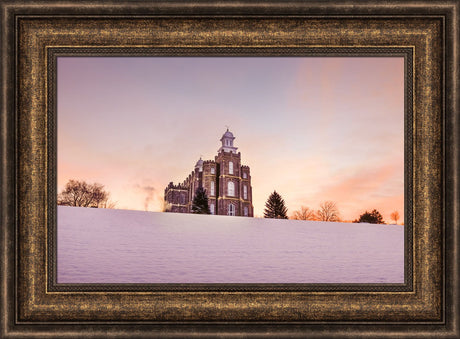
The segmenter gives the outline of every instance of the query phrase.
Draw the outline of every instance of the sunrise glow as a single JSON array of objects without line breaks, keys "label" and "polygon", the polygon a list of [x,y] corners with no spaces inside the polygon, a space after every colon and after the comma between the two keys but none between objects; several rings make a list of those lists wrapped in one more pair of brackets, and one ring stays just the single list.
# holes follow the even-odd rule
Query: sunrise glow
[{"label": "sunrise glow", "polygon": [[70,178],[102,183],[116,203],[116,208],[155,211],[162,210],[164,189],[170,181],[181,182],[191,171],[199,158],[214,159],[220,144],[219,140],[228,126],[233,133],[244,164],[251,168],[254,216],[262,216],[265,202],[274,189],[285,199],[289,216],[303,205],[317,210],[320,203],[327,200],[336,202],[343,220],[353,220],[366,210],[378,209],[386,222],[391,222],[390,214],[397,210],[401,216],[398,224],[404,221],[404,59],[399,57],[255,58],[141,57],[59,57],[58,63],[58,192]]}]

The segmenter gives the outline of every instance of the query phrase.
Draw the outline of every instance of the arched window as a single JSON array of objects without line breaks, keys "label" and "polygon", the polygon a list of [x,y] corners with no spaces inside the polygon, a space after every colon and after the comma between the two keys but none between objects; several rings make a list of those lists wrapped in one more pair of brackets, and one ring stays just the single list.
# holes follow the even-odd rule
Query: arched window
[{"label": "arched window", "polygon": [[229,183],[228,181],[228,196],[235,196],[235,190],[234,183],[230,181]]},{"label": "arched window", "polygon": [[210,211],[213,216],[215,213],[215,206],[212,202],[210,205]]},{"label": "arched window", "polygon": [[210,191],[210,195],[213,196],[215,195],[215,184],[212,180],[211,182]]},{"label": "arched window", "polygon": [[233,162],[230,161],[229,164],[229,174],[233,174]]},{"label": "arched window", "polygon": [[235,216],[235,206],[233,204],[229,204],[228,207],[228,215],[231,216]]},{"label": "arched window", "polygon": [[248,216],[248,207],[244,207],[244,216]]},{"label": "arched window", "polygon": [[246,199],[248,198],[247,190],[247,186],[245,184],[243,187],[243,198]]}]

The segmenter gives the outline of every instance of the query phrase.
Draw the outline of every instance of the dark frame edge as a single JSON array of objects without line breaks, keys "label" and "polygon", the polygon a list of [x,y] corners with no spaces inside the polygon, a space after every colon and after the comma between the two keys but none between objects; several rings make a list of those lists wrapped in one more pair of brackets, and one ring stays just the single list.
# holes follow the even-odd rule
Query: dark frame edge
[{"label": "dark frame edge", "polygon": [[0,58],[1,62],[0,77],[1,81],[0,86],[1,90],[0,99],[0,157],[1,161],[0,170],[1,193],[0,198],[0,218],[2,226],[0,232],[0,265],[2,274],[0,278],[0,337],[8,337],[14,329],[16,321],[14,317],[15,311],[15,255],[10,254],[15,252],[15,236],[14,232],[16,216],[16,154],[15,143],[16,139],[15,90],[15,48],[14,17],[8,7],[9,3],[0,1]]},{"label": "dark frame edge", "polygon": [[460,53],[460,2],[454,1],[450,13],[446,14],[445,31],[445,46],[444,75],[444,131],[444,157],[445,161],[444,172],[444,236],[445,270],[444,274],[445,286],[445,292],[444,296],[446,332],[453,338],[460,338],[460,255],[459,251],[460,241],[460,183],[459,179],[460,167]]},{"label": "dark frame edge", "polygon": [[[8,272],[0,276],[0,337],[32,336],[39,333],[43,336],[56,336],[76,337],[79,329],[91,329],[92,333],[89,337],[107,337],[107,334],[116,334],[110,330],[109,324],[76,325],[72,330],[64,324],[65,330],[59,335],[58,326],[50,325],[16,324],[15,313],[15,258],[10,254],[15,252],[14,224],[17,216],[16,203],[16,155],[15,142],[17,138],[14,133],[16,125],[14,85],[15,79],[15,51],[14,20],[14,15],[8,9],[7,3],[0,1],[1,20],[0,47],[1,66],[0,129],[1,144],[0,151],[1,164],[0,177],[2,182],[0,204],[0,218],[2,222],[2,228],[0,232],[0,265],[2,272]],[[444,154],[445,158],[444,179],[444,205],[445,249],[451,250],[445,254],[446,274],[450,279],[445,279],[445,327],[440,327],[414,323],[413,328],[426,329],[418,335],[425,337],[432,335],[447,338],[460,338],[460,287],[459,283],[460,263],[459,247],[460,243],[460,184],[458,180],[460,152],[460,119],[459,115],[460,101],[459,70],[460,47],[458,39],[459,34],[460,6],[458,2],[449,1],[450,11],[446,18],[445,34],[446,40],[445,84],[446,102],[444,106]],[[268,331],[273,331],[270,336],[279,338],[280,331],[291,337],[300,337],[306,334],[301,332],[303,325],[263,325],[258,328],[256,324],[247,326],[226,324],[221,327],[227,337],[236,336],[246,329],[249,337],[260,337]],[[178,329],[171,331],[172,325],[159,325],[155,327],[158,332],[146,333],[140,330],[146,326],[139,324],[126,326],[140,337],[149,337],[153,334],[163,333],[167,337],[179,337],[187,333],[194,338],[203,325],[189,324],[176,325]],[[411,336],[409,330],[399,325],[390,328],[386,325],[378,325],[373,328],[383,330],[377,337],[388,337],[394,335]],[[204,337],[216,336],[223,333],[213,331],[210,325],[209,329],[197,335]],[[327,337],[319,331],[327,329],[327,325],[318,325],[318,330],[311,337]],[[349,334],[361,338],[365,333],[352,330]],[[456,226],[449,229],[448,225]]]}]

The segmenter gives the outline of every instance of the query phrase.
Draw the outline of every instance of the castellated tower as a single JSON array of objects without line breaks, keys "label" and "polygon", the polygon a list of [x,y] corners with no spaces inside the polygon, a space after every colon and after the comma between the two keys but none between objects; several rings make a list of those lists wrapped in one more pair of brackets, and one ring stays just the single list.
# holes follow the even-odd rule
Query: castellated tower
[{"label": "castellated tower", "polygon": [[241,165],[241,154],[233,144],[235,138],[228,128],[220,140],[222,144],[214,161],[210,160],[204,161],[200,158],[196,164],[193,172],[186,178],[182,184],[175,185],[171,182],[165,189],[165,212],[187,213],[191,213],[192,202],[197,188],[202,186],[206,191],[211,212],[211,214],[253,217],[252,192],[250,170],[248,166]]}]

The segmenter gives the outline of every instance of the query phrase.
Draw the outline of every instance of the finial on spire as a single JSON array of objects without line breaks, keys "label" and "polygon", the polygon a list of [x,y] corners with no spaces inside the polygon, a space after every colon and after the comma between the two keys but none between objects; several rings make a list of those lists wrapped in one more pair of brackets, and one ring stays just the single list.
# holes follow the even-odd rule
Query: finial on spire
[{"label": "finial on spire", "polygon": [[227,125],[224,126],[227,128],[227,133],[229,130],[229,126]]}]

